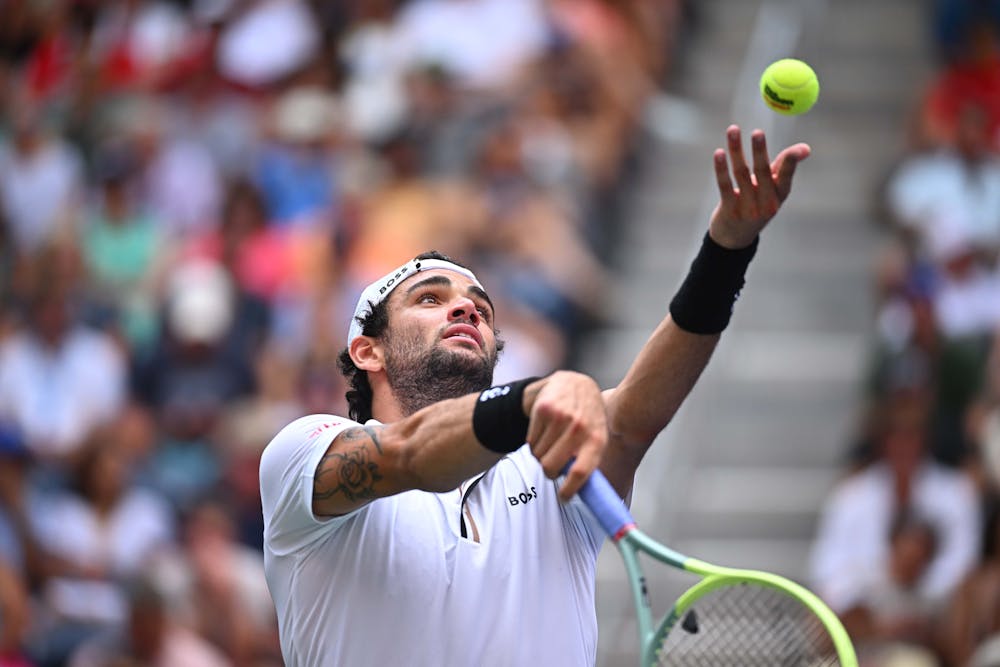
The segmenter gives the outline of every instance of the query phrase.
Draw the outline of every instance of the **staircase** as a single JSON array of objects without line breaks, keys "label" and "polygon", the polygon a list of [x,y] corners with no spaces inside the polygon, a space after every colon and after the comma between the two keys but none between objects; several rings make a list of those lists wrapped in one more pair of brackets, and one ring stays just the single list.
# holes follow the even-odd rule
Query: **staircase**
[{"label": "staircase", "polygon": [[[871,290],[872,264],[881,233],[871,216],[876,186],[904,147],[904,123],[919,87],[931,69],[924,5],[906,0],[805,0],[799,1],[697,0],[701,23],[666,94],[650,105],[640,179],[630,194],[620,246],[616,325],[593,333],[584,341],[582,368],[605,386],[615,384],[659,320],[697,248],[718,195],[710,167],[712,149],[723,146],[725,126],[740,123],[748,152],[750,129],[764,128],[771,153],[797,140],[811,143],[814,155],[799,167],[790,199],[764,235],[733,320],[705,374],[669,428],[658,439],[638,473],[632,507],[641,528],[681,552],[721,564],[766,569],[806,583],[808,557],[819,508],[841,472],[841,462],[854,425],[873,317]],[[638,665],[634,613],[619,556],[607,545],[599,560],[597,593],[600,634],[599,666]],[[758,99],[757,78],[769,62],[787,56],[803,58],[817,70],[821,85],[820,101],[808,115],[788,118],[769,112]],[[683,585],[654,565],[647,568],[655,607],[662,613]]]}]

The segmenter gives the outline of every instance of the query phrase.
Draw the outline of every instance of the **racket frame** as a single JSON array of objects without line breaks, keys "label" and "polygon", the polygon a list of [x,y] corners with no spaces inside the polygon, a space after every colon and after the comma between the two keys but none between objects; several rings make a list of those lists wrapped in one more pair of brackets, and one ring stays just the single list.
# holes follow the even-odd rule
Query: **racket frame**
[{"label": "racket frame", "polygon": [[[752,583],[776,589],[796,599],[807,607],[825,627],[842,667],[858,667],[858,662],[851,640],[836,614],[814,593],[787,578],[768,572],[719,566],[686,556],[660,543],[638,529],[629,511],[599,469],[587,481],[579,494],[621,554],[629,581],[637,616],[637,623],[641,649],[641,666],[650,667],[657,665],[659,650],[669,633],[697,599],[717,588],[735,583]],[[654,626],[654,617],[643,571],[638,560],[641,552],[659,561],[703,578],[677,598],[669,612]]]}]

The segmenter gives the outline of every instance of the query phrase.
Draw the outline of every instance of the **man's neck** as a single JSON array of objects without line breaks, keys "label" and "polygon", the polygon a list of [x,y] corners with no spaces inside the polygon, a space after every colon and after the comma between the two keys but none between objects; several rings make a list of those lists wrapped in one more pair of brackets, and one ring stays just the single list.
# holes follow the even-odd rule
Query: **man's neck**
[{"label": "man's neck", "polygon": [[372,406],[372,417],[382,423],[390,423],[398,421],[408,416],[401,403],[396,398],[388,384],[380,378],[373,378],[369,375],[373,393]]}]

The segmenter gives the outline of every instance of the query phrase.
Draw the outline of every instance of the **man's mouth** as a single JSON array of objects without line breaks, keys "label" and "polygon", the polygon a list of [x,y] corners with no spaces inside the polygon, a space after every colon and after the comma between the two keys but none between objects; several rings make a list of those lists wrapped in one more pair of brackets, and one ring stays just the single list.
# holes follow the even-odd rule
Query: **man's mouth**
[{"label": "man's mouth", "polygon": [[448,327],[442,339],[459,339],[468,340],[481,349],[483,345],[483,341],[479,332],[474,326],[466,324],[455,324]]}]

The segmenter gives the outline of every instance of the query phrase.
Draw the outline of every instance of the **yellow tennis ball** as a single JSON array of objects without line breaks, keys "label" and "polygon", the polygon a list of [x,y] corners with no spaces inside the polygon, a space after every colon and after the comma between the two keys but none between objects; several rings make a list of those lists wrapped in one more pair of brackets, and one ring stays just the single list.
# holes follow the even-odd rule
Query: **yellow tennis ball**
[{"label": "yellow tennis ball", "polygon": [[820,89],[817,76],[809,65],[800,60],[788,58],[776,61],[766,68],[760,79],[760,89],[763,100],[772,110],[785,115],[795,115],[807,112],[817,101]]}]

